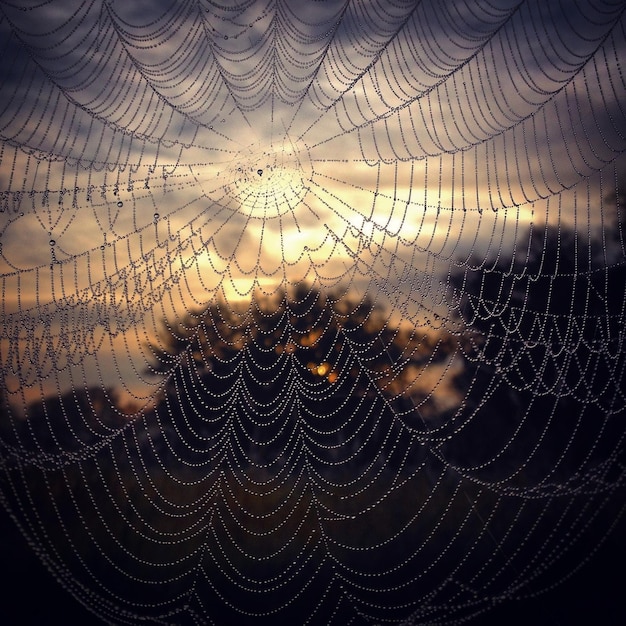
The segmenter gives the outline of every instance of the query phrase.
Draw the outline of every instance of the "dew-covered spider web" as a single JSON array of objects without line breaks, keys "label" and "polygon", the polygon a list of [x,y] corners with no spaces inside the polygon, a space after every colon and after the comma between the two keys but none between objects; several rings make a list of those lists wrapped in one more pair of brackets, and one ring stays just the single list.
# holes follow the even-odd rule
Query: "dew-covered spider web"
[{"label": "dew-covered spider web", "polygon": [[622,515],[625,492],[625,330],[626,48],[624,2],[605,0],[427,0],[67,1],[13,0],[0,3],[0,250],[1,320],[0,499],[10,518],[63,588],[103,622],[118,624],[454,624],[479,619],[496,604],[543,593],[577,573],[607,539]]}]

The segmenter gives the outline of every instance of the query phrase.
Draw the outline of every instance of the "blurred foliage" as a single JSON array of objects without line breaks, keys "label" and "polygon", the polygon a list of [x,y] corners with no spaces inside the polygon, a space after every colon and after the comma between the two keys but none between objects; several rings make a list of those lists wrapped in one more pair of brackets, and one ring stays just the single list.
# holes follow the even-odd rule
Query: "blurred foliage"
[{"label": "blurred foliage", "polygon": [[[255,372],[270,368],[273,374],[263,377],[264,395],[279,391],[283,377],[275,375],[276,369],[283,370],[286,362],[295,367],[304,380],[311,383],[325,381],[330,384],[346,385],[345,379],[354,381],[363,369],[377,385],[378,390],[388,398],[394,398],[406,391],[409,382],[405,371],[411,366],[420,368],[446,359],[455,348],[454,338],[443,333],[421,332],[410,326],[391,323],[384,309],[367,297],[358,299],[348,293],[336,292],[327,293],[302,285],[291,294],[281,292],[274,298],[255,295],[249,304],[237,307],[223,301],[219,301],[180,320],[164,323],[166,330],[161,336],[159,343],[150,345],[153,356],[153,373],[173,375],[176,369],[189,369],[193,366],[201,377],[210,372],[216,380],[226,379],[248,367],[255,368]],[[171,379],[170,388],[176,383]],[[276,389],[267,386],[278,385]]]},{"label": "blurred foliage", "polygon": [[615,480],[623,452],[623,423],[618,417],[624,415],[626,399],[624,395],[626,272],[625,262],[607,263],[607,256],[614,254],[618,242],[562,226],[544,225],[522,234],[510,256],[501,253],[496,258],[474,259],[451,276],[451,285],[460,316],[466,326],[463,370],[456,382],[465,398],[462,417],[448,428],[456,433],[452,441],[444,447],[446,458],[485,478],[541,489],[541,485],[571,481],[571,489],[580,488],[584,481]]}]

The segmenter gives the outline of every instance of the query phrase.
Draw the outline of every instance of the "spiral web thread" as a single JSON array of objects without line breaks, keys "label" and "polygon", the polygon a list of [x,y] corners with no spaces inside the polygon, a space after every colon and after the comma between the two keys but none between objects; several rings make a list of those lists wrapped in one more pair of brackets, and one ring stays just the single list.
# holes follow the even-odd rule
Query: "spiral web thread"
[{"label": "spiral web thread", "polygon": [[0,203],[2,421],[0,429],[2,503],[44,563],[69,592],[104,621],[115,623],[461,623],[506,599],[536,595],[568,577],[600,546],[621,514],[624,491],[624,151],[626,147],[624,2],[524,1],[181,2],[131,3],[3,2],[0,8],[2,64]]}]

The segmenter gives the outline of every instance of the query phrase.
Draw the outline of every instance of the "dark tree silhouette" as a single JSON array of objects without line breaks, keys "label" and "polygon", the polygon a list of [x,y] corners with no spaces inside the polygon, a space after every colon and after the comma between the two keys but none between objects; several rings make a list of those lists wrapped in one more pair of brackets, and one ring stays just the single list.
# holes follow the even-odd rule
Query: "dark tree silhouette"
[{"label": "dark tree silhouette", "polygon": [[48,454],[52,456],[81,451],[111,437],[129,421],[130,416],[125,413],[121,406],[118,394],[113,388],[90,387],[86,389],[73,389],[59,396],[50,396],[28,404],[23,415],[12,409],[7,402],[6,411],[0,418],[0,438],[5,446],[33,453]]},{"label": "dark tree silhouette", "polygon": [[[448,335],[419,334],[414,330],[390,323],[383,310],[368,298],[360,300],[340,292],[326,293],[302,285],[291,294],[281,293],[276,298],[254,297],[249,305],[235,310],[221,301],[174,323],[166,323],[167,330],[158,345],[152,345],[155,373],[167,376],[164,398],[156,412],[170,452],[182,459],[203,458],[208,448],[224,450],[236,466],[257,465],[274,471],[284,466],[307,462],[324,472],[384,463],[396,466],[404,462],[411,438],[405,426],[420,427],[409,387],[416,370],[449,357],[456,346]],[[413,461],[422,454],[414,450]]]},{"label": "dark tree silhouette", "polygon": [[[626,368],[625,335],[626,272],[623,243],[623,217],[619,213],[614,225],[604,237],[561,226],[546,225],[520,235],[513,253],[484,260],[475,258],[451,275],[452,296],[467,331],[461,344],[465,349],[463,370],[456,382],[465,398],[463,409],[446,426],[456,434],[441,447],[442,455],[461,472],[493,484],[496,491],[529,498],[526,507],[518,512],[517,523],[534,537],[539,550],[543,541],[558,541],[560,560],[549,572],[550,580],[567,579],[605,542],[598,554],[562,589],[542,599],[494,612],[489,623],[528,623],[530,614],[536,623],[550,623],[561,619],[620,624],[626,612],[617,590],[624,576],[613,577],[617,559],[624,555],[624,539],[610,531],[623,515],[623,476],[626,465],[624,376]],[[519,555],[528,554],[535,544],[520,536]],[[507,531],[493,523],[492,534],[497,539]],[[538,576],[531,588],[541,589],[543,577]]]},{"label": "dark tree silhouette", "polygon": [[524,233],[513,256],[500,255],[497,260],[475,261],[450,277],[463,321],[467,326],[464,370],[457,382],[466,397],[464,435],[454,439],[446,448],[449,458],[464,466],[484,466],[484,472],[511,476],[523,465],[523,478],[532,482],[567,480],[577,474],[585,474],[595,465],[615,462],[615,445],[621,435],[621,424],[613,416],[624,412],[623,380],[624,364],[624,313],[626,270],[623,264],[607,265],[602,242],[562,226],[548,226]]}]

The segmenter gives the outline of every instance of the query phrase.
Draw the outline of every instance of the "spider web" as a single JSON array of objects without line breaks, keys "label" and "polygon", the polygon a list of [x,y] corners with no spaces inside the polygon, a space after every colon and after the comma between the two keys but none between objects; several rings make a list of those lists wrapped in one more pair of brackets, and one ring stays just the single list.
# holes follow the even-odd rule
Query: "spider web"
[{"label": "spider web", "polygon": [[0,221],[2,412],[0,416],[1,499],[11,518],[64,588],[102,620],[112,623],[461,623],[506,600],[534,596],[565,580],[589,559],[621,517],[624,492],[625,350],[624,152],[626,148],[624,3],[598,1],[359,1],[103,2],[3,2],[1,6]]}]

